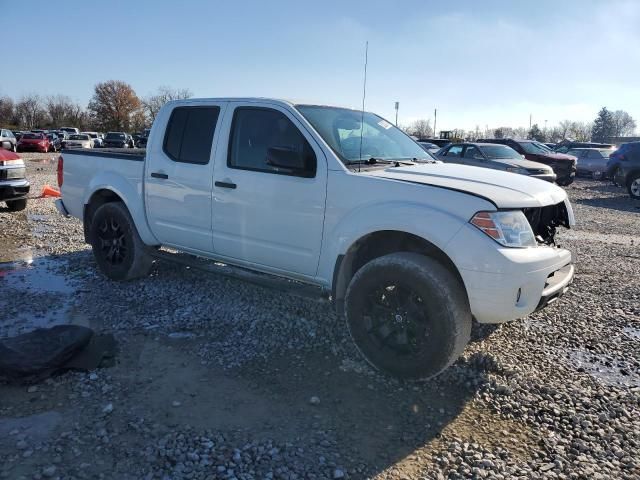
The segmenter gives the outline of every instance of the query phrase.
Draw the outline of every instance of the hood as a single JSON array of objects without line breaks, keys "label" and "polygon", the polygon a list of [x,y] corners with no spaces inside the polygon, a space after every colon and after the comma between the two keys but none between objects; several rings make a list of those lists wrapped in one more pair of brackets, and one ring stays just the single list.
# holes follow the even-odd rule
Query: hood
[{"label": "hood", "polygon": [[577,159],[574,156],[560,153],[551,152],[544,154],[526,154],[527,157],[534,159],[538,158],[542,159],[553,160],[575,161]]},{"label": "hood", "polygon": [[547,165],[537,162],[529,160],[523,159],[507,159],[491,158],[488,160],[495,162],[501,163],[507,165],[528,169],[540,169],[552,171],[551,167]]},{"label": "hood", "polygon": [[493,203],[498,208],[519,208],[540,207],[560,203],[567,198],[566,192],[561,188],[551,183],[524,175],[516,174],[492,169],[444,163],[389,168],[362,172],[362,174],[394,180],[423,184],[463,192],[483,198]]}]

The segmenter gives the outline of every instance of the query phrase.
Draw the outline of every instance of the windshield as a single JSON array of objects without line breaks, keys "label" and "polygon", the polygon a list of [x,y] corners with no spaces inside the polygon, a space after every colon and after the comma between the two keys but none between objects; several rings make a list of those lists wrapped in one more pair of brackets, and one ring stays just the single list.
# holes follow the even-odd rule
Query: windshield
[{"label": "windshield", "polygon": [[44,137],[44,135],[43,134],[31,133],[27,133],[22,136],[23,139],[43,139]]},{"label": "windshield", "polygon": [[88,135],[84,135],[77,134],[73,135],[70,135],[69,139],[72,140],[89,140],[89,136]]},{"label": "windshield", "polygon": [[521,142],[520,144],[526,153],[533,154],[543,154],[554,153],[546,146],[538,142]]},{"label": "windshield", "polygon": [[367,112],[364,113],[349,109],[333,107],[305,105],[295,106],[323,138],[342,162],[348,164],[374,158],[378,160],[409,160],[414,159],[428,161],[434,160],[416,142],[390,123],[375,114]]},{"label": "windshield", "polygon": [[125,139],[125,135],[122,133],[111,133],[111,132],[106,135],[106,139],[118,139],[123,140]]},{"label": "windshield", "polygon": [[503,145],[482,145],[478,148],[480,148],[487,158],[500,159],[513,159],[522,160],[522,157],[514,150],[510,147]]}]

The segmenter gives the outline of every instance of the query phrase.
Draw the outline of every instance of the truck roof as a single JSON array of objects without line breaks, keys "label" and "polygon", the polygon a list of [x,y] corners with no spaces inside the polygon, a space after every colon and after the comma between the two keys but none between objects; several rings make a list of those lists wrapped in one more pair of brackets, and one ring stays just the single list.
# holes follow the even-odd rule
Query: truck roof
[{"label": "truck roof", "polygon": [[242,102],[265,103],[269,103],[278,104],[282,106],[310,105],[316,106],[342,108],[348,109],[356,111],[360,111],[360,109],[339,105],[329,104],[325,104],[321,102],[288,99],[284,99],[267,97],[203,97],[199,98],[194,98],[175,100],[167,102],[167,104],[182,104],[197,103],[206,101],[227,102]]}]

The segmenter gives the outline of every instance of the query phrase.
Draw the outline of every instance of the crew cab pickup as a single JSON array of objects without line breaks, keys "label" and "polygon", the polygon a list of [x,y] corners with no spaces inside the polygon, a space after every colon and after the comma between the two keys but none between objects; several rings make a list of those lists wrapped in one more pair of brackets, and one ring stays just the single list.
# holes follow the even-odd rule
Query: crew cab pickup
[{"label": "crew cab pickup", "polygon": [[112,280],[128,280],[148,274],[157,248],[164,246],[218,261],[319,286],[329,294],[339,314],[343,314],[355,344],[371,365],[401,378],[420,379],[438,374],[460,355],[470,337],[473,316],[480,323],[499,323],[523,317],[551,303],[566,291],[574,274],[571,252],[555,245],[556,228],[573,226],[575,217],[564,190],[547,182],[512,173],[437,162],[413,140],[380,116],[350,109],[266,99],[191,99],[168,102],[159,112],[150,133],[146,150],[65,150],[59,158],[58,173],[62,196],[56,203],[61,213],[83,219],[86,241],[91,244],[98,268]]}]

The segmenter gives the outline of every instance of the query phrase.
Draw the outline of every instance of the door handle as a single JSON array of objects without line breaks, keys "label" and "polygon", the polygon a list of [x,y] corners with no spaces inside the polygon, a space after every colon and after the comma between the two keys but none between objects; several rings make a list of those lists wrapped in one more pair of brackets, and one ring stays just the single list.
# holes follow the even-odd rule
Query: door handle
[{"label": "door handle", "polygon": [[228,182],[224,182],[216,181],[215,184],[215,186],[223,188],[236,189],[237,187],[238,186],[234,183]]},{"label": "door handle", "polygon": [[151,177],[162,179],[167,179],[169,178],[167,174],[162,173],[158,172],[152,172],[151,175]]}]

